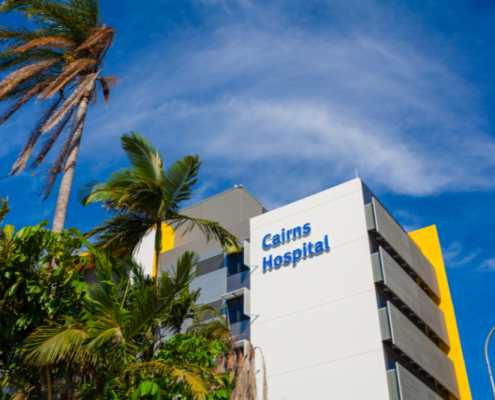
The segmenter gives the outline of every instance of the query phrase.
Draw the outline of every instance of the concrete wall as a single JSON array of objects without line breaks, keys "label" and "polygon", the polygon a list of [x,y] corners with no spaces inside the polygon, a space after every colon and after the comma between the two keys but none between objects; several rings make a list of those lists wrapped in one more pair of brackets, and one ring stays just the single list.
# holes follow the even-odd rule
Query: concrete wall
[{"label": "concrete wall", "polygon": [[[263,350],[268,368],[269,399],[273,400],[330,399],[349,399],[389,400],[386,370],[381,337],[365,216],[361,181],[357,179],[257,217],[251,220],[251,263],[258,266],[251,276],[251,314],[259,315],[251,325],[251,337],[254,344]],[[263,257],[280,255],[302,247],[303,243],[320,241],[328,234],[331,251],[287,265],[263,272]],[[268,250],[263,249],[262,242],[264,236],[310,222],[312,230],[309,235]]]},{"label": "concrete wall", "polygon": [[[212,220],[219,223],[240,239],[244,239],[250,236],[249,219],[262,214],[264,209],[261,203],[242,187],[237,187],[221,193],[183,210],[182,214],[195,218]],[[214,240],[207,241],[199,229],[195,228],[191,232],[186,232],[187,226],[182,226],[176,230],[173,236],[173,246],[162,253],[162,268],[167,267],[175,263],[178,258],[186,251],[194,251],[200,254],[207,252],[219,247],[219,243]],[[145,267],[145,274],[153,275],[154,256],[153,252],[154,246],[154,236],[155,230],[150,230],[149,234],[145,237],[133,255]]]}]

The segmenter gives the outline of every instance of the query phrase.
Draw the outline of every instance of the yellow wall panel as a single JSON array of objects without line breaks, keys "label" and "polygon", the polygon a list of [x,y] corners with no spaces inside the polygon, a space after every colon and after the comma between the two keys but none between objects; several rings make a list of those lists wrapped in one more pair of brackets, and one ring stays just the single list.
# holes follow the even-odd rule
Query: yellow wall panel
[{"label": "yellow wall panel", "polygon": [[461,396],[461,400],[471,400],[472,398],[464,360],[457,325],[454,308],[451,297],[447,276],[443,259],[437,230],[435,225],[409,233],[411,239],[416,243],[423,253],[436,269],[437,277],[439,285],[441,299],[439,305],[440,309],[444,312],[451,346],[447,354],[453,362],[455,366],[458,383]]},{"label": "yellow wall panel", "polygon": [[[175,231],[169,226],[166,223],[162,222],[162,253],[170,250],[174,248],[174,239]],[[153,277],[157,276],[156,275],[156,254],[154,254],[153,265]]]}]

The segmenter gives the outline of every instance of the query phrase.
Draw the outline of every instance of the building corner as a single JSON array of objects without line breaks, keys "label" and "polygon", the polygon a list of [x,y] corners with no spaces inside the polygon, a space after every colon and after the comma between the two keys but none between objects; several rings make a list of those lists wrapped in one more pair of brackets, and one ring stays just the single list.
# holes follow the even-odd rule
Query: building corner
[{"label": "building corner", "polygon": [[447,354],[454,364],[461,398],[461,400],[472,400],[472,398],[459,335],[454,308],[450,292],[445,266],[443,260],[441,248],[437,230],[435,225],[434,225],[408,233],[411,238],[434,267],[436,272],[440,290],[441,299],[439,305],[445,316],[448,334],[451,345],[450,350]]}]

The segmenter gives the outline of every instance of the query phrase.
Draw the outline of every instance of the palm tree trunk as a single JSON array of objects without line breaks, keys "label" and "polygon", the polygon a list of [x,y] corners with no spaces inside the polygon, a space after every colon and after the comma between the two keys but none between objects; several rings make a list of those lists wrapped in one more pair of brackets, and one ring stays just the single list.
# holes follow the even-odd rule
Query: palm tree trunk
[{"label": "palm tree trunk", "polygon": [[45,367],[46,371],[47,387],[47,398],[48,400],[52,400],[52,387],[50,374],[49,367],[47,366]]},{"label": "palm tree trunk", "polygon": [[155,258],[156,264],[155,268],[155,273],[157,284],[158,285],[162,274],[161,273],[161,261],[162,239],[162,226],[161,222],[157,224],[157,227],[155,235]]},{"label": "palm tree trunk", "polygon": [[106,382],[101,381],[97,381],[96,384],[95,396],[95,400],[101,400],[103,396]]},{"label": "palm tree trunk", "polygon": [[81,100],[77,114],[74,129],[74,134],[71,142],[68,156],[65,164],[63,176],[59,191],[53,223],[52,230],[58,233],[64,228],[70,193],[79,149],[89,102],[91,93],[93,86],[91,87]]},{"label": "palm tree trunk", "polygon": [[[155,270],[155,275],[157,287],[159,285],[162,274],[161,267],[161,261],[162,239],[162,225],[159,221],[155,234],[155,263],[156,261]],[[153,350],[153,355],[159,350],[161,341],[161,322],[159,322],[156,328],[155,335]]]}]

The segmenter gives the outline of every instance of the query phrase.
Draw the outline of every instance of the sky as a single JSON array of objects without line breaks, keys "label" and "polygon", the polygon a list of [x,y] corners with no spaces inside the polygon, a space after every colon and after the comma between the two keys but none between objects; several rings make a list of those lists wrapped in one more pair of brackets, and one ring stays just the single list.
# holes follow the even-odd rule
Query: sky
[{"label": "sky", "polygon": [[[409,232],[436,223],[440,236],[467,368],[474,400],[492,398],[483,352],[486,336],[495,324],[495,212],[495,51],[495,2],[478,0],[421,1],[325,0],[149,0],[145,2],[100,0],[105,23],[116,29],[115,43],[108,55],[104,73],[121,77],[121,84],[112,91],[108,109],[101,101],[89,110],[65,226],[87,231],[106,216],[98,205],[84,208],[77,203],[77,190],[90,180],[103,180],[114,170],[127,164],[118,138],[127,131],[138,131],[160,148],[168,165],[186,154],[199,154],[203,162],[194,202],[241,184],[271,210],[359,176]],[[44,168],[0,181],[0,193],[10,199],[9,223],[21,227],[52,219],[58,187],[43,204],[39,195]],[[0,127],[0,176],[7,175],[31,128],[41,105],[32,103]],[[21,22],[17,15],[0,16],[0,25],[15,26]],[[491,352],[495,363],[495,342]]]}]

